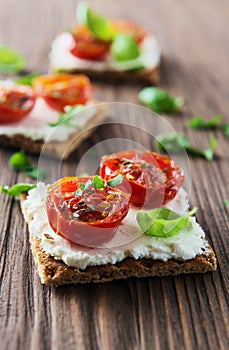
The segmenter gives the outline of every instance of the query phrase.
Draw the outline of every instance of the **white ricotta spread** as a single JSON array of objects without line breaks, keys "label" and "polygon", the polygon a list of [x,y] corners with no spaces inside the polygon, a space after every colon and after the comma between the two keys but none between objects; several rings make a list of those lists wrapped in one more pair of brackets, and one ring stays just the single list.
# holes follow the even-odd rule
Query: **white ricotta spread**
[{"label": "white ricotta spread", "polygon": [[50,63],[52,70],[64,70],[85,69],[89,70],[92,69],[98,71],[118,71],[124,71],[136,68],[136,62],[140,61],[143,65],[144,69],[151,70],[158,66],[160,62],[160,50],[158,44],[156,40],[153,36],[148,35],[143,41],[140,46],[141,51],[140,55],[137,59],[120,62],[115,62],[110,55],[107,55],[105,59],[101,60],[91,60],[78,58],[71,54],[70,50],[74,44],[74,40],[71,34],[67,32],[63,32],[53,41],[51,51],[49,55]]},{"label": "white ricotta spread", "polygon": [[[58,260],[63,260],[67,265],[83,269],[89,266],[101,265],[109,263],[114,264],[121,261],[127,257],[132,257],[137,260],[144,257],[166,261],[172,258],[184,260],[193,258],[199,254],[209,255],[208,243],[204,240],[205,235],[202,229],[196,221],[195,217],[191,217],[187,226],[179,233],[171,237],[163,238],[150,236],[142,233],[135,218],[138,209],[131,208],[128,214],[119,227],[113,239],[101,247],[95,248],[85,247],[73,244],[55,234],[49,225],[45,208],[47,189],[46,185],[42,183],[38,183],[37,188],[30,190],[27,198],[23,203],[22,208],[25,219],[29,224],[29,230],[32,237],[39,237],[42,242],[41,244],[45,252]],[[181,188],[175,199],[169,203],[168,207],[180,214],[187,210],[188,206],[187,193]]]},{"label": "white ricotta spread", "polygon": [[92,102],[88,102],[87,107],[91,107],[76,115],[76,118],[72,121],[75,126],[71,127],[67,126],[59,125],[55,127],[50,126],[49,123],[53,123],[58,121],[58,112],[48,106],[46,102],[41,98],[37,98],[35,105],[33,109],[25,118],[20,121],[15,123],[5,124],[0,125],[0,135],[6,135],[10,137],[19,134],[29,138],[35,141],[38,140],[42,140],[45,142],[57,141],[62,142],[68,140],[70,135],[74,133],[79,129],[83,128],[88,121],[95,113],[95,108],[96,108]]}]

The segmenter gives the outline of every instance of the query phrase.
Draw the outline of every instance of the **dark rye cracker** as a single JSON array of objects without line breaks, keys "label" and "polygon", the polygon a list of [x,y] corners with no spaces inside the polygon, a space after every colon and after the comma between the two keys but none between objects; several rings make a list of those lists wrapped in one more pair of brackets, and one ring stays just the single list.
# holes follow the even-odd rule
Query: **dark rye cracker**
[{"label": "dark rye cracker", "polygon": [[84,127],[81,131],[77,131],[69,136],[69,138],[65,141],[58,142],[58,141],[45,142],[43,139],[36,140],[32,140],[31,138],[19,133],[11,136],[4,134],[0,134],[0,146],[5,148],[22,149],[27,153],[34,154],[40,154],[41,152],[46,155],[62,159],[67,159],[71,154],[75,150],[76,150],[83,141],[91,136],[95,130],[95,129],[106,117],[106,108],[102,105],[97,105],[98,110],[87,122]]},{"label": "dark rye cracker", "polygon": [[[40,239],[36,237],[35,238],[30,235],[30,241],[33,255],[38,273],[42,283],[48,286],[56,286],[66,284],[77,284],[92,283],[107,282],[120,279],[125,279],[131,277],[135,277],[139,278],[144,277],[152,277],[156,276],[160,277],[165,276],[175,276],[180,274],[199,273],[203,273],[216,270],[217,264],[215,255],[211,247],[207,247],[210,251],[209,255],[198,255],[194,258],[189,260],[179,260],[171,259],[167,261],[154,260],[150,258],[144,258],[136,260],[130,257],[126,258],[122,261],[115,264],[109,264],[97,266],[89,266],[83,270],[73,267],[68,266],[61,260],[56,260],[42,249]],[[21,195],[21,204],[26,198],[26,194]]]},{"label": "dark rye cracker", "polygon": [[[86,75],[93,79],[93,78],[104,82],[115,81],[120,82],[118,81],[129,82],[150,83],[154,85],[158,85],[160,78],[160,67],[158,66],[153,69],[149,70],[145,69],[126,71],[115,71],[101,70],[99,71],[91,69],[76,68],[74,69],[63,69],[53,70],[54,72],[59,73],[82,74]],[[51,70],[52,72],[52,67]]]}]

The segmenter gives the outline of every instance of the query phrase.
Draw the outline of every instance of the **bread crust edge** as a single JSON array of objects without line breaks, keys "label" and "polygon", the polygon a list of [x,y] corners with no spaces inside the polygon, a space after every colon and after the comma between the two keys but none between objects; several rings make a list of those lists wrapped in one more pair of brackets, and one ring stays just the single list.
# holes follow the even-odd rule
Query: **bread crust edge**
[{"label": "bread crust edge", "polygon": [[[142,258],[137,260],[131,257],[126,258],[120,262],[113,264],[90,266],[83,270],[66,265],[62,260],[57,260],[53,257],[45,252],[41,245],[41,239],[30,234],[30,240],[31,248],[37,271],[42,283],[48,286],[57,286],[67,284],[103,283],[115,280],[133,277],[137,278],[150,277],[157,277],[176,276],[181,274],[200,273],[204,273],[217,270],[217,261],[213,250],[208,244],[209,254],[207,255],[203,254],[199,255],[192,259],[187,260],[175,259],[170,259],[166,261],[156,260],[149,258]],[[27,194],[23,193],[20,198],[21,205],[26,198]]]}]

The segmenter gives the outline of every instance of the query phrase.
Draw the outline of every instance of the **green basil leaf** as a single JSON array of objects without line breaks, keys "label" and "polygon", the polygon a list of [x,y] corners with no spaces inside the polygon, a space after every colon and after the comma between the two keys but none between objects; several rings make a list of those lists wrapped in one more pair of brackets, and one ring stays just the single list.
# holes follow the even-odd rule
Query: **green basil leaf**
[{"label": "green basil leaf", "polygon": [[229,200],[228,199],[224,199],[224,203],[227,208],[229,208]]},{"label": "green basil leaf", "polygon": [[229,142],[229,124],[223,124],[221,127],[221,129],[224,135],[227,139]]},{"label": "green basil leaf", "polygon": [[199,149],[191,146],[186,147],[186,151],[190,154],[196,156],[201,156],[207,160],[210,161],[212,161],[214,156],[214,152],[216,147],[217,141],[213,133],[210,134],[209,148],[204,150]]},{"label": "green basil leaf", "polygon": [[40,76],[40,73],[34,72],[35,73],[28,74],[21,77],[16,80],[15,83],[19,85],[25,85],[32,86],[32,81],[35,77]]},{"label": "green basil leaf", "polygon": [[81,183],[80,181],[79,185],[78,185],[80,190],[83,191],[84,191],[85,187],[85,183]]},{"label": "green basil leaf", "polygon": [[83,192],[82,190],[78,189],[77,189],[75,193],[75,196],[82,196]]},{"label": "green basil leaf", "polygon": [[15,170],[22,170],[30,165],[30,163],[27,157],[23,151],[19,151],[21,152],[15,152],[10,158],[8,164],[9,162],[10,167],[11,167]]},{"label": "green basil leaf", "polygon": [[66,106],[65,109],[65,113],[59,113],[59,116],[57,121],[52,123],[50,123],[47,125],[54,127],[59,126],[72,127],[77,129],[81,129],[81,127],[74,122],[77,118],[77,114],[85,108],[83,105],[77,105],[75,106]]},{"label": "green basil leaf", "polygon": [[155,141],[157,148],[163,152],[174,153],[179,153],[183,150],[185,149],[186,150],[188,154],[195,156],[200,156],[204,158],[209,161],[212,161],[213,159],[217,141],[213,133],[210,134],[209,148],[204,150],[202,150],[192,146],[190,143],[183,135],[175,133],[165,133],[158,136],[156,142]]},{"label": "green basil leaf", "polygon": [[15,50],[4,46],[0,46],[0,74],[16,74],[25,69],[26,63],[25,58],[19,53]]},{"label": "green basil leaf", "polygon": [[140,50],[134,39],[132,35],[126,34],[117,34],[114,38],[114,39],[112,43],[110,51],[112,56],[114,60],[119,61],[123,61],[135,59],[140,56]]},{"label": "green basil leaf", "polygon": [[97,189],[104,188],[104,184],[103,181],[99,176],[95,175],[92,180],[92,184],[96,190]]},{"label": "green basil leaf", "polygon": [[209,148],[203,151],[203,157],[205,157],[208,161],[212,161],[214,156],[214,152],[216,147],[217,141],[215,136],[212,132],[210,135],[210,139]]},{"label": "green basil leaf", "polygon": [[111,179],[107,181],[107,185],[111,187],[115,187],[121,184],[123,180],[123,176],[120,174],[117,175],[117,176],[112,179]]},{"label": "green basil leaf", "polygon": [[169,209],[165,208],[156,208],[148,211],[140,210],[137,214],[137,221],[139,225],[143,232],[149,235],[159,237],[169,237],[178,233],[188,224],[189,218],[192,215],[197,211],[197,208],[193,208],[193,210],[186,214],[182,216],[176,213]]},{"label": "green basil leaf", "polygon": [[81,182],[78,184],[78,188],[75,193],[76,196],[82,196],[84,189],[85,191],[85,186],[86,184]]},{"label": "green basil leaf", "polygon": [[36,166],[32,165],[23,151],[19,151],[21,152],[15,152],[10,158],[8,164],[9,162],[9,166],[15,170],[23,172],[25,175],[33,179],[42,180],[46,177],[46,174],[44,169],[37,168]]},{"label": "green basil leaf", "polygon": [[43,180],[46,176],[45,170],[43,169],[38,168],[34,166],[31,165],[23,169],[23,173],[27,176],[33,179],[39,180]]},{"label": "green basil leaf", "polygon": [[9,186],[3,186],[1,187],[1,191],[5,194],[11,195],[14,196],[19,196],[23,193],[27,192],[33,188],[34,188],[37,186],[34,184],[18,183],[20,184],[13,185],[13,186],[9,188]]},{"label": "green basil leaf", "polygon": [[222,115],[217,115],[213,118],[208,120],[205,120],[200,116],[195,117],[189,120],[189,125],[191,128],[198,129],[213,129],[220,125],[222,123],[223,119]]},{"label": "green basil leaf", "polygon": [[155,142],[158,149],[164,152],[173,153],[179,153],[184,149],[185,149],[190,146],[190,143],[183,135],[175,133],[165,133],[158,136],[156,141]]},{"label": "green basil leaf", "polygon": [[106,40],[108,41],[112,40],[115,33],[113,26],[112,26],[107,18],[97,13],[90,9],[88,5],[84,2],[80,2],[77,7],[77,13],[76,11],[78,22],[82,24],[85,24],[95,37],[96,37],[102,40]]},{"label": "green basil leaf", "polygon": [[163,89],[154,87],[146,87],[140,91],[138,96],[141,103],[145,104],[148,107],[154,111],[160,113],[176,113],[180,111],[185,102],[183,97],[174,97]]}]

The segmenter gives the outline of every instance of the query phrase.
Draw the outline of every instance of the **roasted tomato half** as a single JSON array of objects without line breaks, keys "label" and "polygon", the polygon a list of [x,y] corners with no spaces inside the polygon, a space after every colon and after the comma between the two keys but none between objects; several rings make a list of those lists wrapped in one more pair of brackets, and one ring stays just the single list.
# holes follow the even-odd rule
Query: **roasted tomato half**
[{"label": "roasted tomato half", "polygon": [[17,85],[11,84],[0,84],[0,123],[3,124],[17,122],[24,118],[34,107],[36,98],[31,88],[24,86]]},{"label": "roasted tomato half", "polygon": [[106,181],[122,173],[124,180],[120,188],[125,191],[131,194],[130,202],[137,207],[143,207],[147,209],[159,207],[173,199],[183,182],[184,178],[183,171],[169,158],[153,152],[141,152],[133,150],[130,150],[103,157],[100,167],[100,176]]},{"label": "roasted tomato half", "polygon": [[110,46],[110,42],[99,39],[94,36],[93,35],[86,26],[79,26],[74,29],[72,33],[74,40],[74,44],[71,49],[70,51],[74,56],[85,59],[94,60],[101,60],[109,51]]},{"label": "roasted tomato half", "polygon": [[129,20],[115,19],[116,20],[111,20],[111,23],[114,28],[117,32],[128,34],[131,34],[134,38],[137,44],[140,44],[143,40],[145,37],[147,33],[146,32],[142,26]]},{"label": "roasted tomato half", "polygon": [[92,184],[92,177],[67,177],[56,182],[49,187],[46,204],[48,218],[50,225],[55,232],[68,240],[77,244],[92,247],[96,247],[103,243],[110,241],[118,227],[120,223],[124,218],[128,212],[129,206],[129,196],[115,188],[108,187],[104,184],[104,188],[95,188]]},{"label": "roasted tomato half", "polygon": [[92,86],[89,79],[84,75],[58,74],[56,75],[43,75],[33,79],[32,84],[36,94],[40,97],[42,97],[50,107],[58,111],[63,112],[65,106],[73,106],[79,104],[85,104],[92,96]]}]

